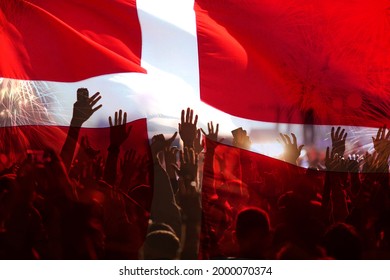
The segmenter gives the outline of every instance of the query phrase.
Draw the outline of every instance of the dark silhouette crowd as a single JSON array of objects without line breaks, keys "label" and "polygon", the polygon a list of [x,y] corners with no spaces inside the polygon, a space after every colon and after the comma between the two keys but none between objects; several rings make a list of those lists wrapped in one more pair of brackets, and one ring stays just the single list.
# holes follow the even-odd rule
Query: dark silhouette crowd
[{"label": "dark silhouette crowd", "polygon": [[[182,111],[178,131],[167,139],[162,133],[150,139],[150,151],[142,152],[135,146],[125,150],[125,145],[134,135],[132,125],[128,123],[126,112],[118,111],[108,118],[109,141],[106,152],[97,150],[88,135],[82,135],[82,126],[99,108],[100,92],[89,97],[88,90],[82,88],[78,90],[70,125],[66,132],[66,138],[59,151],[50,148],[26,150],[23,159],[12,163],[0,170],[0,259],[390,259],[390,212],[389,179],[390,130],[383,126],[372,139],[375,152],[362,155],[346,154],[347,132],[340,127],[331,129],[331,146],[326,149],[325,157],[307,169],[299,167],[298,162],[304,145],[299,145],[296,135],[279,134],[284,148],[283,158],[279,160],[250,152],[251,140],[247,132],[241,128],[232,131],[232,145],[223,144],[219,138],[219,125],[210,121],[206,131],[198,127],[198,116],[189,108]],[[5,149],[1,154],[8,155]]]}]

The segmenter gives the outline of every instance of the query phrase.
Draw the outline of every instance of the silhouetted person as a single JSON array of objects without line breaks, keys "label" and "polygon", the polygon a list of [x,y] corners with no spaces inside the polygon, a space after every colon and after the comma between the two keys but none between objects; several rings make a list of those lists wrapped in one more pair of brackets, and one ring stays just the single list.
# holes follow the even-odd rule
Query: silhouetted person
[{"label": "silhouetted person", "polygon": [[343,260],[354,260],[361,259],[362,255],[362,246],[360,237],[353,226],[344,223],[340,223],[332,226],[326,233],[324,239],[324,245],[326,249],[328,256],[336,259]]},{"label": "silhouetted person", "polygon": [[235,230],[236,232],[236,236],[239,248],[239,258],[256,259],[264,259],[266,255],[267,246],[269,242],[270,229],[269,220],[268,214],[263,210],[256,208],[250,208],[241,211],[237,217]]},{"label": "silhouetted person", "polygon": [[176,235],[173,232],[165,230],[158,230],[149,233],[146,237],[143,249],[143,258],[149,260],[170,260],[177,259],[180,242]]}]

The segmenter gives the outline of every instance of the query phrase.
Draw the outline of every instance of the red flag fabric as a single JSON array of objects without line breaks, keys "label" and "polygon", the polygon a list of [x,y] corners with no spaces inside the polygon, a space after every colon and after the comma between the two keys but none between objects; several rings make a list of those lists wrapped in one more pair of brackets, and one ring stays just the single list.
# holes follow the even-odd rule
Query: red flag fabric
[{"label": "red flag fabric", "polygon": [[72,82],[105,74],[127,72],[147,72],[140,66],[141,48],[141,33],[135,1],[110,1],[106,0],[92,1],[46,1],[36,0],[30,1],[13,0],[0,2],[0,22],[3,29],[0,33],[2,61],[0,65],[0,76],[15,79]]},{"label": "red flag fabric", "polygon": [[221,110],[239,117],[272,122],[295,123],[309,123],[335,125],[372,126],[377,127],[387,123],[390,110],[389,77],[389,53],[385,50],[389,48],[388,1],[377,1],[370,3],[363,1],[326,1],[316,2],[304,0],[285,1],[262,0],[258,1],[240,0],[215,1],[210,0],[195,0],[199,56],[200,94],[203,101]]},{"label": "red flag fabric", "polygon": [[[174,106],[185,107],[176,100],[202,101],[225,113],[229,120],[234,116],[241,121],[250,120],[284,123],[368,126],[377,127],[387,122],[390,109],[388,54],[389,44],[388,1],[378,1],[369,4],[364,0],[315,2],[306,0],[225,0],[195,0],[191,11],[194,21],[184,27],[179,25],[172,27],[169,16],[154,18],[156,10],[139,12],[135,0],[64,1],[13,0],[0,2],[0,50],[2,57],[0,64],[0,135],[2,139],[0,161],[6,167],[28,149],[33,159],[48,144],[58,151],[64,142],[67,130],[63,125],[68,124],[74,99],[65,97],[64,93],[78,81],[102,86],[115,92],[106,98],[103,105],[111,114],[122,106],[137,112],[131,119],[133,142],[127,142],[124,148],[134,148],[147,159],[135,168],[142,176],[127,179],[128,188],[141,185],[151,186],[150,156],[148,141],[151,131],[160,133],[159,128],[175,130],[180,111]],[[213,166],[204,169],[202,257],[238,256],[233,236],[234,223],[238,211],[254,205],[260,206],[277,217],[278,197],[293,188],[292,183],[300,183],[300,175],[304,170],[264,156],[218,144],[215,151]],[[118,192],[104,187],[84,192],[85,199],[103,204],[117,214],[118,206],[125,214],[110,221],[110,213],[104,216],[109,226],[109,258],[135,258],[146,232],[151,190],[141,188],[130,194],[120,193],[121,204],[107,198]],[[173,28],[179,35],[174,42],[187,41],[196,51],[190,54],[193,64],[182,60],[170,61],[171,57],[180,58],[180,53],[165,47],[166,53],[161,52],[158,45],[142,38],[148,32],[159,39],[168,38]],[[109,130],[105,115],[82,130],[98,150],[105,151],[109,142]],[[163,93],[176,90],[176,84],[170,83],[168,78],[177,75],[181,83],[179,89],[187,89],[192,95],[187,99],[187,91],[161,97],[160,85],[168,86]],[[160,115],[160,110],[174,112],[162,123],[153,123],[153,131],[144,119],[136,121],[139,117],[155,117]],[[321,179],[316,177],[316,182],[304,182],[314,190]],[[146,73],[146,67],[153,74],[128,76],[129,73]],[[130,224],[137,224],[137,233],[132,236]],[[79,175],[92,174],[80,166]],[[178,71],[183,65],[196,71]],[[156,23],[167,29],[160,33]],[[284,180],[287,172],[294,181]],[[128,224],[114,223],[127,219]],[[138,213],[133,217],[127,217],[127,213]],[[126,252],[120,252],[123,246],[128,246]],[[131,82],[139,92],[132,91]],[[145,21],[141,27],[141,13]],[[155,70],[163,64],[167,68]],[[15,81],[5,84],[4,79]],[[189,73],[196,73],[195,77],[189,77]],[[23,89],[19,80],[27,85]],[[313,207],[305,205],[304,211]],[[61,107],[69,108],[60,112]],[[152,99],[157,95],[162,99]]]}]

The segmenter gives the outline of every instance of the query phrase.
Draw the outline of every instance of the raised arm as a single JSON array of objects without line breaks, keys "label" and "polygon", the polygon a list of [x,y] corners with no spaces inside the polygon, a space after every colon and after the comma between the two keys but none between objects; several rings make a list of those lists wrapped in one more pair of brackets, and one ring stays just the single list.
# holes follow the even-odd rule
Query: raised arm
[{"label": "raised arm", "polygon": [[102,107],[102,105],[95,106],[101,97],[99,92],[95,93],[92,97],[88,97],[88,90],[85,88],[79,88],[77,92],[77,100],[74,104],[72,117],[66,140],[62,148],[60,155],[67,170],[69,171],[73,158],[77,142],[79,137],[80,129],[83,123],[89,119],[94,113]]},{"label": "raised arm", "polygon": [[160,164],[159,155],[165,148],[170,147],[176,137],[177,133],[176,131],[173,136],[167,140],[165,138],[162,134],[156,135],[152,138],[151,149],[154,165],[154,189],[151,212],[151,219],[157,223],[165,223],[171,226],[175,231],[180,238],[181,232],[181,219],[180,212],[175,199],[168,175]]},{"label": "raised arm", "polygon": [[118,159],[120,151],[120,147],[123,143],[128,137],[132,127],[126,128],[127,120],[127,115],[126,111],[122,116],[122,110],[118,110],[120,111],[115,113],[114,123],[110,115],[109,119],[110,131],[110,144],[108,148],[108,154],[105,166],[104,174],[103,178],[108,184],[114,185],[116,181]]},{"label": "raised arm", "polygon": [[194,142],[196,138],[198,132],[197,131],[197,127],[198,115],[197,116],[196,114],[194,118],[194,113],[192,109],[188,108],[186,109],[188,110],[182,110],[181,115],[181,121],[178,125],[180,138],[182,139],[185,148],[186,147],[193,148],[194,146]]},{"label": "raised arm", "polygon": [[335,130],[334,126],[333,128],[332,126],[331,133],[332,149],[331,154],[332,156],[336,154],[341,157],[345,156],[344,155],[345,149],[345,144],[347,136],[347,134],[343,128],[341,131],[341,127],[339,127]]},{"label": "raised arm", "polygon": [[176,166],[176,171],[179,177],[179,189],[178,196],[182,213],[182,221],[185,228],[185,237],[183,249],[181,256],[182,259],[197,259],[199,246],[200,223],[201,219],[201,200],[197,178],[198,168],[198,157],[193,148],[184,147],[184,151],[180,151],[180,168]]}]

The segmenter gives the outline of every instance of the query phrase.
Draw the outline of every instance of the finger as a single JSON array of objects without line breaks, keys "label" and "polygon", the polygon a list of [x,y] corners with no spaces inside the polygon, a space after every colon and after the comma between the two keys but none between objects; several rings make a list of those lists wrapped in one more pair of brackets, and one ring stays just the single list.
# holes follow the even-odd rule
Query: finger
[{"label": "finger", "polygon": [[206,136],[207,136],[206,132],[201,128],[200,127],[201,132]]},{"label": "finger", "polygon": [[[285,138],[283,134],[281,133],[280,132],[280,137],[284,144],[286,145],[287,143]],[[280,142],[280,141],[279,140],[279,142]]]},{"label": "finger", "polygon": [[180,168],[175,164],[171,164],[171,165],[177,174],[178,176],[180,173]]},{"label": "finger", "polygon": [[123,119],[123,125],[126,125],[127,123],[127,112],[124,112]]},{"label": "finger", "polygon": [[101,96],[100,96],[94,100],[91,102],[90,101],[90,106],[93,107],[101,98]]},{"label": "finger", "polygon": [[118,123],[118,113],[116,110],[114,117],[114,125],[116,126]]},{"label": "finger", "polygon": [[168,145],[170,146],[171,144],[175,139],[177,135],[177,132],[175,132],[170,139],[167,140]]},{"label": "finger", "polygon": [[100,95],[100,92],[96,92],[93,96],[91,96],[88,100],[90,103],[98,96]]},{"label": "finger", "polygon": [[109,118],[109,124],[111,128],[113,126],[112,121],[112,119],[110,115]]},{"label": "finger", "polygon": [[345,130],[346,129],[342,129],[341,134],[340,132],[339,138],[343,138],[343,137]]},{"label": "finger", "polygon": [[339,134],[341,127],[338,127],[336,130],[335,134],[335,138],[338,139],[339,138]]},{"label": "finger", "polygon": [[293,144],[296,145],[297,145],[297,141],[296,137],[294,133],[291,133],[293,140]]},{"label": "finger", "polygon": [[210,123],[210,130],[209,128],[210,133],[214,133],[214,128],[212,120]]},{"label": "finger", "polygon": [[385,126],[384,124],[381,135],[381,139],[384,139],[385,135],[386,128],[386,124]]},{"label": "finger", "polygon": [[305,145],[300,145],[298,148],[298,151],[300,155],[302,149],[304,146]]},{"label": "finger", "polygon": [[285,137],[288,145],[289,143],[291,145],[292,144],[291,141],[290,137],[286,134],[284,134]]},{"label": "finger", "polygon": [[189,122],[190,108],[187,108],[186,115],[185,123],[186,121],[188,123]]},{"label": "finger", "polygon": [[181,131],[181,125],[182,124],[178,123],[178,130]]},{"label": "finger", "polygon": [[191,108],[190,112],[189,123],[192,123],[193,119],[193,111]]},{"label": "finger", "polygon": [[346,132],[342,140],[345,141],[348,135]]},{"label": "finger", "polygon": [[198,121],[198,115],[195,115],[194,125],[196,126]]},{"label": "finger", "polygon": [[122,125],[122,111],[120,108],[119,112],[118,121],[117,125]]},{"label": "finger", "polygon": [[382,128],[379,128],[377,134],[376,139],[379,139],[380,137]]},{"label": "finger", "polygon": [[[182,110],[181,115],[181,123],[184,123],[184,118],[185,110]],[[180,124],[179,125],[180,127]]]},{"label": "finger", "polygon": [[211,126],[210,121],[208,124],[207,122],[208,130],[209,135],[211,132]]},{"label": "finger", "polygon": [[92,113],[96,112],[97,111],[101,108],[102,108],[103,105],[100,104],[100,105],[93,109],[92,108]]},{"label": "finger", "polygon": [[217,123],[216,127],[215,134],[218,135],[219,129],[219,123]]},{"label": "finger", "polygon": [[196,138],[199,139],[200,139],[201,135],[201,133],[200,129],[198,129],[196,134]]}]

